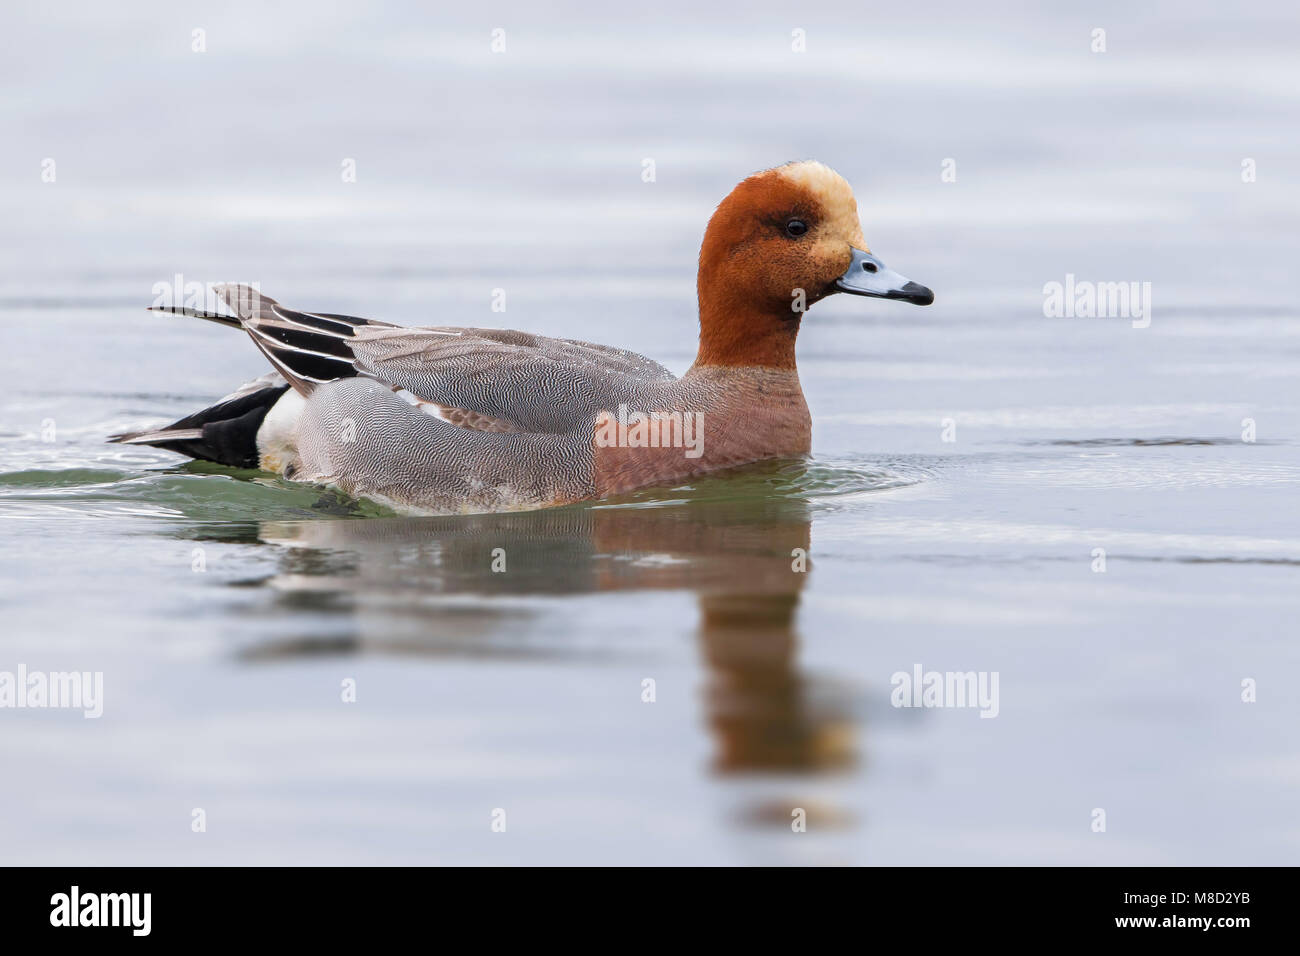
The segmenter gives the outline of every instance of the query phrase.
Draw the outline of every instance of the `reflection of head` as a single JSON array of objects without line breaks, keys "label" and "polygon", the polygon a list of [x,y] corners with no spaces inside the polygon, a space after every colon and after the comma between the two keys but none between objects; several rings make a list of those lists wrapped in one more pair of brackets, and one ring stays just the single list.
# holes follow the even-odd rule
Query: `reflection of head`
[{"label": "reflection of head", "polygon": [[834,687],[800,672],[796,661],[797,639],[793,626],[798,600],[797,593],[765,595],[723,594],[701,595],[700,641],[711,673],[706,695],[710,722],[719,743],[715,766],[722,773],[765,771],[818,771],[843,768],[853,763],[852,726],[846,709]]}]

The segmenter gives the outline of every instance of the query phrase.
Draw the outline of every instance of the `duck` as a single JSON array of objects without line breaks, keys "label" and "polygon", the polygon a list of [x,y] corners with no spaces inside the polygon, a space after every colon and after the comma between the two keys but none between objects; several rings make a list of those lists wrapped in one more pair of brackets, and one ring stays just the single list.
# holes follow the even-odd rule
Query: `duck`
[{"label": "duck", "polygon": [[647,356],[616,347],[513,330],[442,326],[416,328],[342,314],[293,310],[246,284],[214,288],[229,313],[163,305],[152,309],[201,318],[246,332],[272,368],[211,406],[168,425],[112,436],[112,441],[158,447],[231,467],[260,469],[288,480],[324,485],[405,513],[446,514],[526,510],[597,501],[770,459],[801,458],[811,453],[811,418],[797,374],[795,347],[804,312],[821,299],[841,293],[930,305],[932,291],[886,267],[865,243],[853,190],[842,176],[820,162],[805,159],[768,169],[744,178],[718,205],[705,230],[698,262],[699,342],[695,361],[680,378]]}]

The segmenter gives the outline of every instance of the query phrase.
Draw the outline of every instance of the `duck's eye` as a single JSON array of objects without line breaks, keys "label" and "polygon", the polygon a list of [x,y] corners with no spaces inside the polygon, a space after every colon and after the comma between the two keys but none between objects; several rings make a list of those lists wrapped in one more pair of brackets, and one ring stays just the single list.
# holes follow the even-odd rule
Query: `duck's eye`
[{"label": "duck's eye", "polygon": [[806,233],[808,228],[804,221],[797,219],[791,219],[786,223],[785,230],[787,235],[792,238],[796,238],[800,237]]}]

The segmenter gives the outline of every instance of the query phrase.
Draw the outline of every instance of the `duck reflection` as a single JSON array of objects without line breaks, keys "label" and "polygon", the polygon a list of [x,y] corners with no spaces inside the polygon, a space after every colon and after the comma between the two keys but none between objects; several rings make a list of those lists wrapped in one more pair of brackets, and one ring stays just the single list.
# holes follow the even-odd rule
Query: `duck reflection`
[{"label": "duck reflection", "polygon": [[[369,651],[440,656],[593,657],[625,653],[628,646],[617,621],[595,629],[603,636],[599,647],[574,643],[571,615],[610,614],[608,601],[584,607],[580,596],[613,591],[631,592],[621,614],[636,614],[635,592],[684,590],[697,596],[697,640],[706,669],[705,709],[715,742],[714,769],[720,773],[807,773],[846,767],[854,761],[853,728],[845,695],[837,685],[805,673],[799,665],[796,620],[801,591],[807,579],[811,516],[807,500],[789,497],[753,496],[567,508],[521,513],[445,517],[265,521],[258,530],[260,541],[286,546],[277,574],[262,582],[297,613],[312,609],[334,620],[335,628],[313,626],[313,637],[263,640],[242,654],[250,662],[315,653]],[[572,597],[561,605],[550,598]]]}]

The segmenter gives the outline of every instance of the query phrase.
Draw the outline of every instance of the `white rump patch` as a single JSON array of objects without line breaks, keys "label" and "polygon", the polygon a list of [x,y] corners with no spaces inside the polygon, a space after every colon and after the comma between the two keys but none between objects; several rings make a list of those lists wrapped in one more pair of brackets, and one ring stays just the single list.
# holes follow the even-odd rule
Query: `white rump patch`
[{"label": "white rump patch", "polygon": [[298,455],[297,442],[297,428],[300,417],[305,407],[305,400],[297,391],[291,388],[280,398],[267,414],[257,434],[257,445],[262,469],[283,475],[288,465],[296,463]]}]

